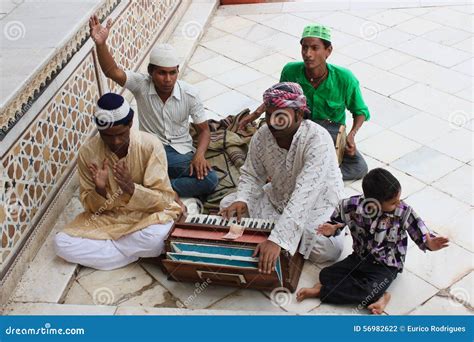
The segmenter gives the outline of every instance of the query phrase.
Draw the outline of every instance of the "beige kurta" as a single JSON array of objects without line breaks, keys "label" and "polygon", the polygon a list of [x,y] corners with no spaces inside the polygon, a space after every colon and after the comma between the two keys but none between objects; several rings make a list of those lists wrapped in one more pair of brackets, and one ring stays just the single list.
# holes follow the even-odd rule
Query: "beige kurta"
[{"label": "beige kurta", "polygon": [[135,184],[135,190],[132,196],[123,193],[114,178],[110,167],[107,186],[107,199],[96,193],[95,186],[88,168],[88,164],[94,163],[102,168],[104,159],[108,160],[111,167],[119,160],[108,148],[103,142],[99,135],[89,140],[79,151],[78,166],[80,181],[80,199],[85,211],[77,216],[63,231],[69,235],[99,240],[108,239],[116,240],[123,236],[144,228],[153,224],[162,224],[174,219],[180,214],[180,206],[174,202],[175,194],[170,184],[167,172],[167,160],[163,146],[159,139],[145,132],[131,131],[129,148],[127,156],[123,158]]}]

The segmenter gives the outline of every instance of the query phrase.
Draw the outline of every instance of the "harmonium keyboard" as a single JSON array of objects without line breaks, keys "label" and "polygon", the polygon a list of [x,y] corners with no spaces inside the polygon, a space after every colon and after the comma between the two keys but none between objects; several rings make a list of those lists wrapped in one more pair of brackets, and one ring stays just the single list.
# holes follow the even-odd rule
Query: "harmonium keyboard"
[{"label": "harmonium keyboard", "polygon": [[[276,224],[270,220],[247,218],[242,218],[239,224],[235,218],[227,220],[221,216],[209,215],[190,215],[175,222],[165,242],[166,253],[162,263],[171,280],[187,282],[197,282],[208,281],[214,284],[256,289],[263,290],[272,290],[279,287],[285,287],[292,292],[296,290],[304,261],[303,256],[298,252],[292,257],[287,251],[282,250],[277,260],[275,270],[270,274],[261,274],[258,270],[258,257],[252,256],[257,245],[267,239]],[[229,230],[236,226],[241,229],[239,234],[233,238],[229,239]]]}]

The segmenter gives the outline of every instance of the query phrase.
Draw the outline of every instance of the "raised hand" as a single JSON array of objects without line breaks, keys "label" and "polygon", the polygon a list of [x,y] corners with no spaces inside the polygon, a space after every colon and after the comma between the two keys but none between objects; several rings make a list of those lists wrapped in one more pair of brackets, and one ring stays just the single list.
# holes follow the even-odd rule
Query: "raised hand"
[{"label": "raised hand", "polygon": [[135,189],[135,185],[132,178],[130,173],[124,161],[122,160],[116,163],[113,167],[113,172],[115,181],[117,182],[122,191],[129,194],[129,195],[133,195]]},{"label": "raised hand", "polygon": [[109,33],[109,31],[113,23],[111,19],[108,20],[106,25],[105,27],[101,25],[96,15],[93,15],[89,20],[90,34],[96,45],[101,45],[105,44]]},{"label": "raised hand", "polygon": [[103,164],[101,168],[99,167],[94,163],[89,164],[88,167],[92,177],[92,179],[94,183],[96,188],[101,190],[105,190],[108,179],[108,160],[104,158]]},{"label": "raised hand", "polygon": [[426,236],[426,241],[425,243],[430,250],[432,251],[436,251],[444,248],[449,246],[448,244],[449,240],[448,238],[442,237],[431,237],[430,233],[428,233],[424,236]]},{"label": "raised hand", "polygon": [[325,236],[329,237],[334,235],[336,231],[339,227],[338,225],[334,225],[329,223],[325,223],[320,225],[319,225],[316,230],[317,234],[321,234]]}]

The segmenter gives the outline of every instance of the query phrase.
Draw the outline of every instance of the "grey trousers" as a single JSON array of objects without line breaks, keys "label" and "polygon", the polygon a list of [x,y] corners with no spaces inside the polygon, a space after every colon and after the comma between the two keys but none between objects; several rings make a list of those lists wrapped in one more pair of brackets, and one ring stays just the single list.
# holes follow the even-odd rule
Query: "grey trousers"
[{"label": "grey trousers", "polygon": [[344,181],[349,180],[357,180],[363,178],[367,174],[368,170],[368,166],[361,153],[357,149],[354,156],[350,156],[346,154],[344,155],[343,160],[340,166],[340,168]]}]

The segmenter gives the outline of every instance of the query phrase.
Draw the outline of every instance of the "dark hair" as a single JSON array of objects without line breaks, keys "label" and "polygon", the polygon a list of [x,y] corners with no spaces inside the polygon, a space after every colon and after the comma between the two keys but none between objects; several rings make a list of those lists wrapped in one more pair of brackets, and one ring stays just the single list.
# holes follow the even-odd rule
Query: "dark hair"
[{"label": "dark hair", "polygon": [[326,49],[332,46],[332,43],[330,41],[320,38],[320,40],[321,40],[323,44]]},{"label": "dark hair", "polygon": [[398,180],[388,171],[382,168],[375,168],[370,171],[362,180],[362,187],[365,198],[372,198],[377,200],[381,202],[387,201],[393,199],[401,190],[401,186]]},{"label": "dark hair", "polygon": [[[151,76],[157,67],[159,67],[159,66],[149,63],[147,69],[149,75]],[[176,66],[178,71],[179,71],[179,66],[180,65]]]}]

